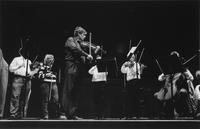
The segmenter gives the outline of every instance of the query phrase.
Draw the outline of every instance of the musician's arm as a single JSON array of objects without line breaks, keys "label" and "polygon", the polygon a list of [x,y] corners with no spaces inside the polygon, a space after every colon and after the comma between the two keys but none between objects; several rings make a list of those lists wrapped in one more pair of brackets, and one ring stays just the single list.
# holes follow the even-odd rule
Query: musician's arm
[{"label": "musician's arm", "polygon": [[68,38],[68,39],[65,43],[65,47],[67,47],[72,51],[77,54],[81,55],[82,56],[86,56],[86,58],[89,54],[84,51],[79,47],[76,47],[78,46],[74,43],[73,38]]},{"label": "musician's arm", "polygon": [[121,72],[125,74],[126,72],[127,74],[128,68],[128,62],[127,62],[123,63],[123,64],[121,68]]},{"label": "musician's arm", "polygon": [[164,81],[166,79],[166,75],[164,75],[163,73],[159,75],[158,78],[159,81]]},{"label": "musician's arm", "polygon": [[[142,64],[140,66],[140,74],[142,74],[144,69],[144,68],[148,67],[146,65]],[[138,65],[139,65],[139,64],[138,63]]]},{"label": "musician's arm", "polygon": [[194,79],[193,75],[191,73],[187,68],[186,71],[184,73],[187,79],[193,81]]},{"label": "musician's arm", "polygon": [[25,66],[25,64],[21,64],[21,65],[18,63],[17,58],[14,58],[9,67],[9,71],[12,72],[14,72],[18,69],[24,66]]}]

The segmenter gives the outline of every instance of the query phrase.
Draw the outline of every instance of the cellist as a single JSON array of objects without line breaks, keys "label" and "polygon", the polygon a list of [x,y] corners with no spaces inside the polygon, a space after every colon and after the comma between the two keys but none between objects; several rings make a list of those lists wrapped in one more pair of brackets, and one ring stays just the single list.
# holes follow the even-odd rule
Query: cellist
[{"label": "cellist", "polygon": [[[182,59],[177,51],[173,51],[170,53],[170,57],[174,59],[171,61],[175,61],[173,62],[169,62],[173,65],[170,66],[176,67],[180,70],[172,74],[166,74],[162,73],[158,78],[159,81],[165,81],[164,87],[158,92],[154,94],[155,97],[163,102],[163,113],[164,113],[166,118],[171,118],[181,116],[188,116],[192,115],[192,105],[190,97],[192,96],[194,92],[194,88],[192,84],[193,76],[189,70],[189,69],[183,67],[183,62],[180,60]],[[180,66],[176,63],[180,63],[181,64]]]}]

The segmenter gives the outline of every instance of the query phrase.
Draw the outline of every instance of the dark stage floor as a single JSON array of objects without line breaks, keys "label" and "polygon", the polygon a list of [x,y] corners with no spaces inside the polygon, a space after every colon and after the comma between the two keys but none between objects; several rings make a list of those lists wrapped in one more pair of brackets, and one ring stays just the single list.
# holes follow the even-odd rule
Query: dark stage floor
[{"label": "dark stage floor", "polygon": [[194,120],[188,117],[189,118],[180,118],[172,120],[163,120],[153,119],[151,120],[142,118],[140,119],[123,120],[116,118],[109,118],[101,120],[86,119],[78,120],[41,120],[38,118],[28,118],[21,120],[5,120],[7,119],[0,120],[0,128],[4,129],[11,128],[15,128],[19,129],[24,128],[29,128],[31,129],[36,128],[38,129],[42,128],[54,129],[52,128],[61,129],[65,128],[74,129],[96,129],[102,129],[100,128],[107,129],[113,129],[111,128],[118,129],[122,128],[125,129],[135,128],[140,129],[151,129],[159,128],[166,129],[170,128],[171,129],[175,128],[180,129],[184,128],[191,129],[199,129],[200,127],[200,120]]}]

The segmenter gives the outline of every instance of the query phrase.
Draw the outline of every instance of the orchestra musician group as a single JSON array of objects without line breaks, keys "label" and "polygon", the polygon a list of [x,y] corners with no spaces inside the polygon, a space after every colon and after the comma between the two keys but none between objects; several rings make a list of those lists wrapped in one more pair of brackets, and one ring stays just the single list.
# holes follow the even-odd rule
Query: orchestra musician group
[{"label": "orchestra musician group", "polygon": [[[0,51],[0,119],[6,118],[3,115],[5,105],[8,80],[8,72],[10,72],[12,76],[11,83],[11,95],[9,101],[9,119],[21,119],[27,117],[27,111],[31,92],[32,78],[35,78],[39,80],[40,88],[42,97],[41,112],[42,110],[41,119],[47,120],[51,118],[49,109],[53,109],[54,117],[59,119],[70,120],[78,120],[83,119],[78,115],[78,110],[81,97],[80,94],[80,90],[82,83],[80,72],[83,68],[83,64],[88,62],[92,64],[92,67],[87,71],[92,77],[91,82],[93,90],[93,98],[95,107],[95,118],[99,120],[105,118],[105,108],[106,104],[105,93],[105,88],[108,84],[107,82],[109,73],[106,68],[104,71],[100,71],[98,63],[102,60],[102,55],[107,53],[99,46],[91,43],[91,34],[89,42],[84,41],[87,35],[87,31],[83,27],[77,26],[74,31],[74,35],[66,40],[64,47],[65,51],[64,64],[64,78],[61,93],[59,92],[57,83],[58,75],[53,69],[55,57],[52,53],[47,53],[42,62],[35,61],[31,62],[29,58],[30,52],[19,50],[19,56],[15,57],[9,65],[6,62],[3,57],[2,51]],[[160,113],[162,118],[168,119],[172,119],[176,117],[189,117],[200,118],[200,85],[199,81],[200,76],[200,72],[197,70],[195,77],[191,73],[188,68],[184,67],[181,59],[181,55],[176,51],[172,51],[170,55],[174,62],[170,62],[173,67],[178,66],[176,70],[174,67],[170,74],[161,70],[161,73],[158,77],[158,81],[165,81],[164,86],[159,91],[154,93],[154,98],[158,100],[162,105]],[[144,70],[149,68],[144,64],[140,63],[142,52],[139,59],[139,54],[135,52],[137,48],[133,50],[130,50],[127,56],[129,58],[121,65],[121,73],[125,74],[126,90],[124,117],[126,119],[130,119],[134,118],[139,119],[140,115],[139,110],[140,101],[139,94],[143,79],[142,76]],[[54,108],[50,108],[50,106],[54,106]],[[193,84],[194,79],[196,82]],[[180,63],[180,65],[176,64]]]}]

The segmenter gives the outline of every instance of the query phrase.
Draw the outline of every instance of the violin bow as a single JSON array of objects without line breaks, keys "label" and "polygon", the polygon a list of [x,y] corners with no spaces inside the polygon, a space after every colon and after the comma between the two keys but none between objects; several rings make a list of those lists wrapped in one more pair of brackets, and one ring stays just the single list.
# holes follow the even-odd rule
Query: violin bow
[{"label": "violin bow", "polygon": [[22,56],[21,51],[23,49],[23,45],[22,38],[20,38],[20,47],[18,52],[20,56]]},{"label": "violin bow", "polygon": [[130,39],[129,48],[129,52],[131,49],[132,43]]},{"label": "violin bow", "polygon": [[142,40],[140,40],[136,47],[136,49],[137,49],[139,45],[140,45]]},{"label": "violin bow", "polygon": [[139,63],[144,52],[145,48],[143,48],[139,58],[138,63]]},{"label": "violin bow", "polygon": [[161,73],[164,73],[157,59],[155,59],[157,66],[158,66]]},{"label": "violin bow", "polygon": [[[196,54],[189,59],[182,64],[184,65],[186,64],[192,60],[197,56],[198,56],[198,53]],[[198,51],[199,53],[200,51],[200,50]]]},{"label": "violin bow", "polygon": [[89,37],[89,53],[91,56],[91,40],[92,34],[90,32]]},{"label": "violin bow", "polygon": [[[101,59],[103,55],[103,52],[102,50],[101,52]],[[101,45],[101,47],[102,49],[103,50],[103,45]]]}]

